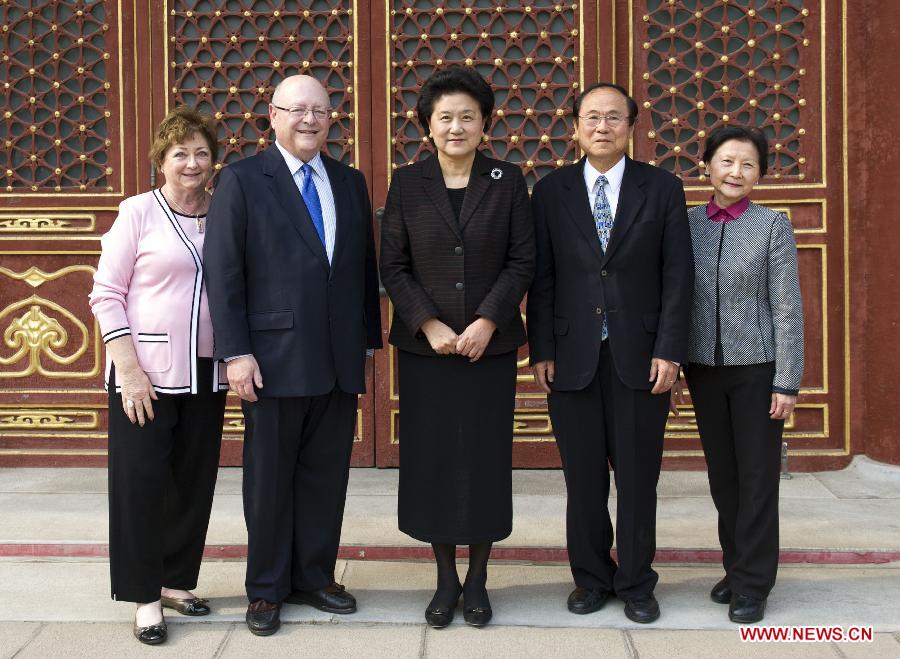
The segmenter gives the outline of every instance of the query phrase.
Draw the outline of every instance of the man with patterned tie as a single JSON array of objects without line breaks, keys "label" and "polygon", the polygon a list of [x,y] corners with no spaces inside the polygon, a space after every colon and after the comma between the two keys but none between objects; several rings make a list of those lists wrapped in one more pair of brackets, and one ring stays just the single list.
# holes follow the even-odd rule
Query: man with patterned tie
[{"label": "man with patterned tie", "polygon": [[[624,600],[626,616],[644,624],[658,619],[659,607],[653,593],[658,577],[651,567],[655,552],[656,487],[661,467],[664,434],[671,387],[686,356],[693,278],[693,263],[683,187],[678,177],[625,155],[639,109],[623,88],[608,82],[589,85],[574,103],[574,132],[585,158],[551,173],[535,184],[532,201],[536,227],[537,259],[536,276],[527,298],[527,319],[531,362],[537,385],[545,391],[567,483],[567,550],[576,587],[567,600],[570,612],[584,614],[599,610],[613,594]],[[618,565],[611,556],[613,533],[608,507],[610,465],[615,473],[617,490],[616,538]]]},{"label": "man with patterned tie", "polygon": [[381,344],[381,322],[370,202],[364,175],[320,152],[327,139],[331,113],[328,93],[314,77],[298,75],[286,78],[275,88],[268,111],[277,142],[264,151],[222,169],[210,208],[204,252],[210,312],[215,333],[215,358],[226,359],[229,386],[241,398],[245,422],[243,495],[248,536],[247,593],[250,602],[246,617],[250,631],[258,635],[270,635],[279,629],[281,602],[308,604],[332,613],[353,613],[356,600],[334,579],[356,416],[357,395],[365,392],[365,355]]}]

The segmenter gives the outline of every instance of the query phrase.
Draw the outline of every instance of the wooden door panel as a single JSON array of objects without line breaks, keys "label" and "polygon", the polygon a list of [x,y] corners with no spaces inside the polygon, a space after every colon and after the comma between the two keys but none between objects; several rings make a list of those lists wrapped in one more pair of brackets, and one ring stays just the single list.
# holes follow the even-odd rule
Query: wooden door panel
[{"label": "wooden door panel", "polygon": [[[382,85],[373,85],[374,127],[387,126],[386,134],[373,133],[374,162],[386,163],[383,170],[376,167],[373,186],[378,204],[383,204],[392,171],[431,152],[431,147],[415,117],[415,102],[423,81],[437,68],[450,62],[474,66],[495,89],[496,105],[485,149],[492,155],[521,165],[530,187],[543,175],[580,157],[571,136],[569,109],[585,78],[585,71],[595,71],[603,49],[584,30],[598,21],[595,4],[565,4],[541,1],[512,6],[484,0],[464,4],[447,3],[435,8],[433,2],[422,0],[392,0],[373,4],[373,26],[375,6],[381,9],[385,38],[372,38],[385,78]],[[514,426],[514,462],[517,467],[548,467],[559,463],[547,412],[545,395],[536,392],[527,364],[527,349],[521,349]],[[399,425],[402,421],[396,389],[396,358],[392,347],[376,361],[380,391],[376,403],[377,435],[377,463],[381,466],[397,465]]]},{"label": "wooden door panel", "polygon": [[142,74],[135,64],[147,44],[131,38],[137,16],[128,3],[109,0],[89,3],[42,2],[4,3],[0,8],[0,74],[4,112],[0,127],[0,309],[0,465],[81,465],[106,464],[106,396],[103,386],[103,354],[97,326],[86,301],[99,253],[99,238],[115,219],[118,203],[133,192],[141,169],[134,158],[140,144],[135,131],[147,118],[135,109],[135,84]]},{"label": "wooden door panel", "polygon": [[[173,106],[183,103],[212,114],[218,119],[222,166],[266,148],[275,140],[268,127],[268,103],[275,86],[286,76],[302,73],[316,77],[328,89],[332,108],[332,122],[326,149],[331,156],[369,175],[369,154],[359,149],[370,129],[366,112],[359,112],[369,104],[367,58],[358,56],[360,16],[352,0],[318,0],[303,3],[262,1],[236,4],[209,3],[204,7],[192,0],[169,0],[169,11],[159,15],[165,23],[165,39],[159,44],[165,65],[157,73],[158,85],[165,90],[165,103],[159,108],[157,121]],[[368,395],[360,397],[352,465],[371,466],[374,462],[372,367],[367,368]],[[228,395],[221,461],[222,465],[240,465],[244,426],[238,397]]]},{"label": "wooden door panel", "polygon": [[[702,1],[691,10],[659,0],[631,0],[620,4],[618,32],[628,35],[618,71],[642,106],[634,133],[633,148],[636,157],[673,171],[684,179],[689,204],[705,203],[711,193],[702,162],[702,140],[712,127],[730,122],[760,126],[768,137],[771,150],[768,175],[754,191],[753,200],[786,213],[795,227],[805,319],[806,360],[800,399],[794,414],[786,423],[784,436],[791,453],[805,458],[804,465],[838,465],[851,453],[845,406],[847,401],[849,357],[845,335],[847,325],[846,186],[840,145],[847,123],[841,112],[846,53],[825,59],[826,43],[840,43],[843,8],[838,1],[753,4]],[[679,419],[670,418],[665,451],[671,465],[700,466],[700,448],[692,408],[686,404]]]}]

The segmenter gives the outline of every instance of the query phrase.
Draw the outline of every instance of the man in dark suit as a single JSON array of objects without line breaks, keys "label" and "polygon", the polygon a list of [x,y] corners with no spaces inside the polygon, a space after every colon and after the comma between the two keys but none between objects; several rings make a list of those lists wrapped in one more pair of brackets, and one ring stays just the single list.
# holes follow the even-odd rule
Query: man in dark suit
[{"label": "man in dark suit", "polygon": [[[651,567],[655,552],[656,487],[661,467],[663,440],[671,387],[686,356],[693,278],[693,263],[683,187],[677,176],[625,156],[639,108],[622,87],[600,82],[585,89],[574,103],[575,134],[586,157],[543,178],[533,189],[537,252],[536,276],[528,295],[527,316],[531,362],[537,384],[548,394],[548,404],[568,487],[567,546],[576,588],[568,598],[568,609],[576,614],[598,611],[613,593],[625,601],[626,616],[644,624],[659,618],[659,607],[653,593],[658,577]],[[609,555],[614,537],[607,505],[610,464],[616,476],[618,566]]]},{"label": "man in dark suit", "polygon": [[248,534],[247,594],[250,601],[246,617],[251,633],[265,636],[279,629],[281,601],[308,604],[332,613],[353,613],[357,602],[334,578],[356,416],[357,394],[364,393],[366,350],[381,347],[381,327],[370,202],[363,174],[320,153],[329,129],[329,93],[310,76],[291,76],[282,81],[274,91],[269,114],[277,142],[263,152],[230,165],[221,172],[209,212],[210,221],[204,249],[209,304],[215,335],[215,358],[226,359],[230,388],[240,396],[246,425],[244,447],[244,508]]}]

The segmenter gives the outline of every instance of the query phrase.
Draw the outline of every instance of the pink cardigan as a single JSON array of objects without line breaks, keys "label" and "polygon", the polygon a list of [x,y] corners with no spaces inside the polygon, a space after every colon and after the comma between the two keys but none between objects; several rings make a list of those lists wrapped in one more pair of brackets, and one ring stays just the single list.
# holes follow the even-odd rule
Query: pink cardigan
[{"label": "pink cardigan", "polygon": [[[203,268],[200,253],[185,233],[159,191],[155,190],[125,199],[120,205],[118,217],[102,239],[102,252],[89,299],[92,310],[100,326],[104,343],[122,336],[131,335],[139,363],[158,392],[173,394],[228,389],[223,366],[217,361],[214,368],[217,377],[215,382],[198,382],[196,363],[198,351],[212,355],[212,346],[198,345],[201,335],[212,336],[211,326],[200,328],[200,322],[209,323],[208,311],[200,307],[206,303],[203,287]],[[106,382],[108,386],[112,361],[107,351],[106,366]]]}]

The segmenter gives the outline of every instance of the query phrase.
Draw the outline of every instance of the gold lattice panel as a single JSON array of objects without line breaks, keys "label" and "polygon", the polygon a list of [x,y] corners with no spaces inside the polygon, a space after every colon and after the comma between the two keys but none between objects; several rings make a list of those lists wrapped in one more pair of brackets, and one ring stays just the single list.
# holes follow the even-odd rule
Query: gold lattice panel
[{"label": "gold lattice panel", "polygon": [[531,186],[546,172],[577,159],[576,146],[571,140],[569,111],[573,96],[579,92],[581,44],[579,35],[580,11],[578,4],[538,0],[520,3],[485,0],[434,2],[430,0],[396,0],[390,3],[389,83],[391,87],[391,164],[394,168],[415,160],[430,149],[416,118],[415,103],[422,84],[435,69],[450,63],[460,63],[474,67],[491,85],[495,92],[496,104],[487,147],[495,156],[521,165]]},{"label": "gold lattice panel", "polygon": [[217,0],[194,1],[176,0],[171,2],[168,26],[168,83],[170,104],[184,103],[215,115],[220,120],[219,133],[225,163],[256,153],[269,142],[268,104],[275,86],[286,76],[301,73],[313,75],[328,88],[332,109],[332,124],[326,149],[332,157],[354,166],[358,163],[356,118],[357,114],[354,60],[356,35],[353,0]]},{"label": "gold lattice panel", "polygon": [[769,176],[784,183],[819,181],[823,166],[818,151],[821,136],[816,121],[823,109],[813,107],[820,98],[817,87],[821,64],[816,46],[821,46],[821,36],[816,19],[820,8],[802,0],[696,0],[672,2],[668,0],[645,0],[635,3],[635,27],[643,57],[641,78],[636,82],[636,96],[650,116],[649,130],[635,135],[638,152],[653,163],[681,175],[687,183],[704,181],[701,159],[704,137],[711,128],[729,122],[760,127],[770,141]]},{"label": "gold lattice panel", "polygon": [[116,31],[118,4],[111,0],[84,0],[80,2],[60,2],[52,0],[1,0],[0,5],[0,78],[3,82],[3,117],[0,123],[0,185],[4,192],[17,194],[70,192],[109,193],[121,190],[120,131],[117,125],[121,120],[117,90],[118,66]]}]

